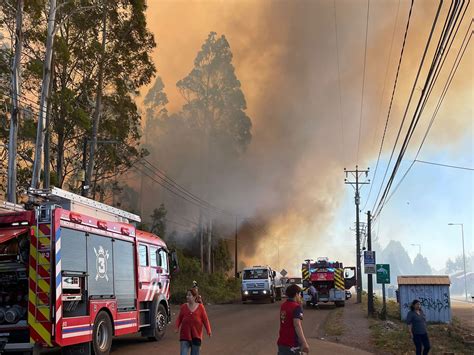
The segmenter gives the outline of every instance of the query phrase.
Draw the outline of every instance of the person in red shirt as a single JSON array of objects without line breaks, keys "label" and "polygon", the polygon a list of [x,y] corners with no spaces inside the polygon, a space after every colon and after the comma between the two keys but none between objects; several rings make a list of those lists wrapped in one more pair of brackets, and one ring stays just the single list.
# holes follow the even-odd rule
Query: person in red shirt
[{"label": "person in red shirt", "polygon": [[187,302],[181,306],[179,315],[176,321],[176,332],[180,329],[180,355],[199,355],[203,332],[203,324],[206,329],[208,336],[211,337],[211,329],[207,314],[202,303],[197,302],[199,296],[197,290],[193,288],[187,291],[187,297],[186,295]]},{"label": "person in red shirt", "polygon": [[302,327],[303,311],[301,305],[301,290],[299,286],[294,283],[287,288],[285,292],[288,298],[281,306],[280,311],[280,326],[279,337],[277,342],[278,348],[278,355],[293,355],[302,353],[309,353],[309,347],[304,335]]}]

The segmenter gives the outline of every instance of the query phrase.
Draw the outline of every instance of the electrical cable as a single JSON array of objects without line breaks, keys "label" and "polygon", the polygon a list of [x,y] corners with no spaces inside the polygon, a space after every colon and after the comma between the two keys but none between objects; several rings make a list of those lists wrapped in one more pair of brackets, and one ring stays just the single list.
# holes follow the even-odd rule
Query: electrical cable
[{"label": "electrical cable", "polygon": [[[444,99],[458,68],[461,61],[472,37],[473,32],[470,32],[470,28],[474,21],[471,21],[470,25],[467,31],[459,52],[456,58],[454,63],[442,94],[439,100],[436,108],[433,114],[429,125],[418,150],[414,160],[406,171],[403,176],[397,184],[394,190],[383,205],[379,211],[376,216],[379,216],[382,208],[390,201],[392,197],[397,191],[399,187],[404,180],[411,169],[416,162],[426,163],[427,164],[438,165],[453,168],[468,170],[472,170],[471,168],[467,168],[463,167],[434,163],[418,160],[417,159],[423,145],[429,132],[436,117],[440,107]],[[464,44],[469,33],[471,33],[465,45]]]},{"label": "electrical cable", "polygon": [[337,61],[338,79],[338,83],[339,105],[339,114],[341,125],[341,151],[342,161],[345,166],[346,164],[346,158],[344,152],[345,141],[344,132],[344,119],[342,111],[342,96],[341,92],[340,73],[339,52],[338,41],[337,20],[336,1],[337,0],[333,0],[334,12],[335,33],[336,39],[336,47]]},{"label": "electrical cable", "polygon": [[[406,118],[407,113],[413,97],[417,82],[421,72],[426,56],[429,46],[430,46],[432,37],[437,23],[442,5],[442,1],[440,1],[430,32],[423,54],[412,88],[406,108],[403,117],[390,157],[378,194],[373,207],[372,211],[376,210],[377,201],[380,201],[377,207],[381,204],[380,203],[384,196],[382,195],[381,201],[379,199],[385,180],[387,176],[391,161],[395,152],[396,147]],[[390,184],[387,182],[387,186]],[[384,194],[386,194],[385,190]]]},{"label": "electrical cable", "polygon": [[[409,27],[414,1],[412,0],[410,8],[402,46],[398,65],[393,88],[387,116],[380,146],[373,179],[372,178],[373,183],[370,186],[369,192],[364,206],[362,209],[364,211],[370,198],[374,183],[376,178],[382,150],[384,142],[389,120],[391,112],[392,105],[398,81],[399,73],[403,56],[404,51]],[[396,25],[398,21],[398,17],[400,5],[400,1],[399,0],[396,19],[392,35],[392,39],[390,47],[389,62],[388,60],[385,76],[384,85],[381,98],[380,107],[383,99],[389,66],[395,34]],[[376,130],[374,132],[374,141],[375,137]],[[377,116],[378,117],[380,113],[380,109]]]},{"label": "electrical cable", "polygon": [[361,135],[363,107],[364,101],[365,82],[366,66],[367,47],[368,35],[369,14],[370,12],[370,0],[368,0],[367,11],[366,31],[365,46],[364,56],[363,75],[362,85],[361,102],[360,108],[359,129],[358,139],[357,150],[356,161],[358,165],[358,162]]}]

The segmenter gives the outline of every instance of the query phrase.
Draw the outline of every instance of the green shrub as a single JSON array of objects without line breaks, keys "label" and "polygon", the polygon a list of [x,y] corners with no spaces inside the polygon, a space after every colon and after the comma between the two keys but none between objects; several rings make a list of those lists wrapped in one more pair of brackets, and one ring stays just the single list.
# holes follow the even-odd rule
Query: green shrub
[{"label": "green shrub", "polygon": [[172,278],[171,285],[171,295],[170,300],[172,303],[179,304],[186,302],[186,293],[193,285],[193,281],[197,281],[198,285],[199,291],[203,299],[204,303],[227,303],[236,300],[240,295],[240,279],[229,278],[222,272],[215,272],[211,274],[206,274],[201,271],[200,263],[198,259],[194,257],[187,257],[179,250],[177,250],[180,269]]}]

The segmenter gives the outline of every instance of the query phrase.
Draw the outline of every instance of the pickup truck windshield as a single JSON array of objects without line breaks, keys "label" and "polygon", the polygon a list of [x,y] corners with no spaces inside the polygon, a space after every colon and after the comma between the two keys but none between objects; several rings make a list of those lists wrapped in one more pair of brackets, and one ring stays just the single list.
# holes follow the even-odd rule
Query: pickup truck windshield
[{"label": "pickup truck windshield", "polygon": [[244,270],[243,280],[244,279],[267,279],[268,277],[268,270],[266,269],[255,269],[251,270]]}]

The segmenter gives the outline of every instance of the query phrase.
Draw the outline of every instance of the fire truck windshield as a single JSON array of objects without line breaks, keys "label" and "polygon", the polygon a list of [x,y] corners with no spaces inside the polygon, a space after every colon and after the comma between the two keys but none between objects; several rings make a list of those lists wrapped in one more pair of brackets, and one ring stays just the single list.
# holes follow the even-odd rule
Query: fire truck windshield
[{"label": "fire truck windshield", "polygon": [[244,270],[244,272],[243,279],[267,279],[268,277],[268,270],[266,269],[254,269],[250,270]]}]

